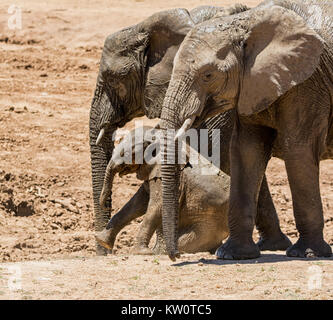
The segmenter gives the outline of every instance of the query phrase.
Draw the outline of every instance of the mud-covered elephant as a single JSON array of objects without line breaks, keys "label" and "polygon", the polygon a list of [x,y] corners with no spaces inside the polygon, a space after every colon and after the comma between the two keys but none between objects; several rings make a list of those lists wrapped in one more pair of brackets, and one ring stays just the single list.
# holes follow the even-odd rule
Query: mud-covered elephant
[{"label": "mud-covered elephant", "polygon": [[[246,259],[259,257],[260,253],[258,245],[254,243],[252,236],[260,187],[262,183],[267,163],[272,155],[284,159],[292,194],[294,214],[299,235],[298,241],[287,249],[287,256],[300,257],[311,255],[331,256],[331,248],[323,239],[324,220],[319,187],[319,160],[333,158],[333,36],[333,1],[305,1],[271,0],[264,2],[256,8],[229,17],[213,19],[202,23],[192,29],[182,43],[175,59],[173,71],[161,114],[161,126],[163,130],[176,129],[183,133],[190,127],[215,114],[231,109],[236,110],[236,119],[231,141],[231,189],[228,222],[230,233],[229,239],[216,252],[217,257],[223,259]],[[163,194],[163,230],[170,259],[175,259],[178,255],[176,236],[177,232],[177,199],[173,190],[178,186],[179,168],[164,161],[161,166]],[[161,150],[163,160],[176,142],[171,136]]]},{"label": "mud-covered elephant", "polygon": [[[226,16],[246,10],[246,6],[236,5],[226,9],[206,6],[197,8],[189,12],[184,9],[177,9],[159,12],[148,18],[135,26],[129,27],[107,37],[104,45],[95,92],[90,111],[90,141],[93,195],[96,231],[101,231],[106,225],[110,217],[111,197],[108,201],[107,209],[101,209],[99,199],[103,184],[105,171],[114,147],[112,137],[117,128],[121,127],[134,118],[145,114],[148,118],[160,117],[164,98],[171,76],[174,58],[182,41],[186,35],[196,24],[211,18],[217,14]],[[257,224],[262,238],[260,244],[263,249],[281,249],[290,242],[281,232],[273,203],[266,183],[263,183],[258,208]],[[233,112],[208,123],[220,128],[225,131],[225,142],[221,148],[225,151],[221,169],[229,174],[229,144],[233,121]],[[97,246],[97,254],[102,254],[106,252],[103,247]]]},{"label": "mud-covered elephant", "polygon": [[[159,154],[159,149],[158,131],[149,127],[145,127],[132,130],[127,138],[120,142],[114,149],[112,157],[107,167],[105,179],[100,201],[103,208],[111,193],[111,188],[115,174],[121,176],[135,172],[138,179],[145,182],[139,190],[119,212],[113,215],[105,229],[96,234],[97,241],[106,248],[112,250],[117,235],[121,229],[134,219],[144,214],[132,253],[139,254],[149,254],[153,252],[147,247],[154,232],[158,230],[157,242],[153,250],[156,253],[165,253],[163,239],[161,235],[162,223],[162,195],[161,180]],[[192,149],[192,159],[198,160],[184,163],[181,175],[180,194],[178,248],[183,252],[193,253],[203,251],[214,251],[228,235],[227,217],[230,183],[230,177],[224,173],[205,158]],[[134,163],[135,153],[145,155],[141,164]],[[127,153],[131,153],[129,161],[123,156]],[[143,140],[134,137],[142,134]]]}]

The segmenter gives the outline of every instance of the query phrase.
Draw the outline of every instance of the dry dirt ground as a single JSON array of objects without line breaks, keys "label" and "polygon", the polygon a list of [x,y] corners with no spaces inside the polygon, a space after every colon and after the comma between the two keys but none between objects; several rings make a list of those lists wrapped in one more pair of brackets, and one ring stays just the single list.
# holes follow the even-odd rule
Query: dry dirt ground
[{"label": "dry dirt ground", "polygon": [[[171,0],[167,1],[130,0],[122,1],[102,0],[94,1],[54,0],[46,2],[34,0],[14,2],[22,9],[22,30],[8,29],[9,9],[13,1],[2,0],[0,6],[0,263],[0,299],[17,298],[27,299],[44,298],[56,299],[133,298],[185,298],[220,299],[224,298],[247,299],[292,298],[333,299],[332,259],[312,260],[294,260],[286,258],[283,252],[265,254],[258,261],[240,262],[222,262],[207,253],[183,256],[175,265],[164,256],[146,257],[128,255],[141,219],[134,222],[122,231],[116,244],[115,256],[94,258],[93,217],[88,138],[88,122],[90,103],[94,89],[102,46],[107,35],[121,28],[138,22],[156,11],[176,7],[192,8],[203,4],[226,5],[236,1]],[[292,213],[291,197],[283,162],[273,158],[268,167],[268,178],[283,230],[294,242],[297,236]],[[333,246],[333,161],[321,163],[321,187],[325,216],[325,238]],[[140,183],[133,175],[115,181],[113,211],[119,210],[137,189]],[[21,290],[9,291],[8,286],[19,264],[22,276],[13,281],[21,283]],[[321,289],[310,290],[318,284],[321,278]],[[253,6],[260,1],[253,0],[246,3]],[[146,124],[153,122],[142,119]],[[316,285],[310,285],[317,278]]]}]

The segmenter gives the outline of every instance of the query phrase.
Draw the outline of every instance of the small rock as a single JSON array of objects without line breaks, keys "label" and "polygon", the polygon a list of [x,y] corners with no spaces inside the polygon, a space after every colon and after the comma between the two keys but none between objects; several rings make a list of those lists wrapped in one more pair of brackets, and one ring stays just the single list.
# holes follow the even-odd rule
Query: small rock
[{"label": "small rock", "polygon": [[14,249],[15,248],[22,250],[23,244],[19,243],[18,243],[14,245]]},{"label": "small rock", "polygon": [[30,216],[34,214],[34,209],[33,204],[29,203],[25,201],[22,201],[17,207],[16,211],[15,216],[25,217]]},{"label": "small rock", "polygon": [[80,202],[76,202],[76,206],[81,209],[83,208],[83,206]]},{"label": "small rock", "polygon": [[59,205],[61,205],[61,207],[66,209],[74,213],[79,213],[79,211],[76,207],[72,205],[70,200],[68,199],[60,200],[62,199],[56,199],[52,200],[56,205],[57,207],[57,203]]},{"label": "small rock", "polygon": [[314,252],[311,248],[307,248],[305,251],[305,257],[308,258],[312,258],[316,257],[316,256]]},{"label": "small rock", "polygon": [[50,225],[53,230],[59,229],[59,226],[57,224],[53,223]]},{"label": "small rock", "polygon": [[200,263],[199,261],[198,266],[203,266],[204,265],[201,261]]}]

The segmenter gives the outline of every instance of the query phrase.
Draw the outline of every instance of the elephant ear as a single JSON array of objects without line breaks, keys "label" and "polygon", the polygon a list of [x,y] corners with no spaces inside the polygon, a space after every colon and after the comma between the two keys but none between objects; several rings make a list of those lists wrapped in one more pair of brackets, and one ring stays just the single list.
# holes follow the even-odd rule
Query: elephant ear
[{"label": "elephant ear", "polygon": [[138,179],[148,181],[156,178],[160,178],[161,176],[160,163],[159,159],[160,151],[160,145],[159,141],[157,142],[153,142],[148,145],[145,149],[144,154],[144,164],[140,165],[140,166],[137,172],[137,177]]},{"label": "elephant ear", "polygon": [[323,41],[317,33],[306,25],[303,19],[292,11],[276,6],[254,11],[255,19],[254,25],[251,29],[249,35],[244,44],[244,73],[241,85],[238,103],[238,114],[247,116],[262,111],[268,107],[281,96],[293,87],[305,81],[313,74],[319,63],[320,57],[323,50]]},{"label": "elephant ear", "polygon": [[169,47],[176,46],[181,43],[188,32],[194,27],[194,23],[191,18],[189,12],[185,9],[174,9],[155,13],[140,24],[142,31],[149,34],[148,61],[148,65],[152,66],[161,60]]}]

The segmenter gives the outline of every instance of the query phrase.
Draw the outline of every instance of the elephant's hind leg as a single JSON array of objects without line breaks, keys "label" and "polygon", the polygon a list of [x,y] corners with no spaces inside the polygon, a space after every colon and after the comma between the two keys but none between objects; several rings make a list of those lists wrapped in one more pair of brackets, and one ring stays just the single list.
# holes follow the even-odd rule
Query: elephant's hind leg
[{"label": "elephant's hind leg", "polygon": [[279,220],[271,196],[267,182],[266,176],[264,176],[260,190],[258,202],[256,222],[256,226],[260,234],[260,238],[257,244],[261,251],[268,250],[272,251],[279,250],[285,250],[292,245],[291,241],[288,238],[280,229]]},{"label": "elephant's hind leg", "polygon": [[137,236],[135,245],[130,252],[134,254],[145,255],[149,255],[153,254],[152,250],[148,247],[150,240],[154,233],[157,228],[162,225],[162,220],[161,207],[154,205],[151,200],[149,205],[148,210],[140,226],[139,232]]},{"label": "elephant's hind leg", "polygon": [[315,149],[310,145],[293,148],[285,157],[285,162],[290,186],[292,194],[294,215],[295,217],[297,230],[300,232],[299,240],[287,250],[287,255],[293,257],[305,257],[310,256],[326,257],[331,256],[332,252],[331,247],[323,240],[323,229],[324,225],[323,212],[320,194],[319,179],[319,161],[314,154]]}]

